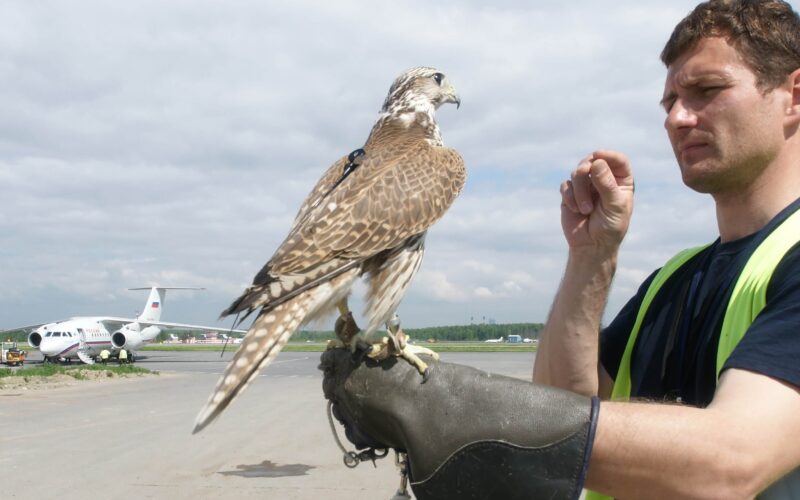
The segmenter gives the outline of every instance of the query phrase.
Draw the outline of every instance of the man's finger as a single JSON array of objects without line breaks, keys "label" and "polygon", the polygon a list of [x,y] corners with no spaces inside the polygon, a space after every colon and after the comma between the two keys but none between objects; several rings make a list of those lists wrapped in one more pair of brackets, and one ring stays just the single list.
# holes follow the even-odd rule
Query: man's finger
[{"label": "man's finger", "polygon": [[592,162],[591,171],[591,181],[599,196],[604,206],[612,206],[615,202],[619,187],[617,183],[617,179],[612,171],[608,162],[602,159],[598,159]]},{"label": "man's finger", "polygon": [[581,161],[576,169],[572,172],[571,181],[573,194],[576,205],[580,213],[587,215],[593,210],[593,206],[591,184],[589,177],[592,163],[588,158]]},{"label": "man's finger", "polygon": [[632,171],[629,160],[625,154],[612,150],[599,150],[592,153],[593,160],[604,160],[608,166],[612,174],[615,177],[617,186],[633,186],[633,178]]},{"label": "man's finger", "polygon": [[560,187],[562,198],[562,204],[573,213],[579,213],[576,201],[575,200],[571,181],[567,180],[562,183]]}]

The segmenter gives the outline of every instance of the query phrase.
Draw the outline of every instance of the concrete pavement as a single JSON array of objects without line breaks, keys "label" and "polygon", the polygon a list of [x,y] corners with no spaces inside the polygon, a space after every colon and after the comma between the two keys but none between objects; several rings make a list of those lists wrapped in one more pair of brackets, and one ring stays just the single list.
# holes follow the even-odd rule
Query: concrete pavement
[{"label": "concrete pavement", "polygon": [[[40,390],[0,390],[0,476],[4,478],[2,498],[29,499],[90,499],[95,498],[214,499],[265,498],[284,499],[359,499],[390,498],[400,482],[391,455],[377,463],[377,469],[366,463],[354,469],[347,469],[330,433],[321,388],[321,372],[317,371],[318,353],[283,353],[218,420],[198,435],[190,435],[194,417],[205,402],[231,355],[206,352],[146,352],[138,365],[161,372],[161,376],[97,382],[81,382],[69,387]],[[522,378],[529,377],[534,353],[444,353],[443,359]]]}]

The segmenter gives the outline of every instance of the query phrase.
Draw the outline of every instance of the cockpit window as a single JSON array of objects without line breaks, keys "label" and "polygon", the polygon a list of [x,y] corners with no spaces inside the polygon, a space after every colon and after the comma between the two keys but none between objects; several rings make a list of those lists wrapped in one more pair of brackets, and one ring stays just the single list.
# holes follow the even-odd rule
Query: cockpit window
[{"label": "cockpit window", "polygon": [[61,336],[61,332],[54,332],[53,337],[59,337]]},{"label": "cockpit window", "polygon": [[49,337],[54,333],[52,332],[47,332],[45,335],[45,337]]}]

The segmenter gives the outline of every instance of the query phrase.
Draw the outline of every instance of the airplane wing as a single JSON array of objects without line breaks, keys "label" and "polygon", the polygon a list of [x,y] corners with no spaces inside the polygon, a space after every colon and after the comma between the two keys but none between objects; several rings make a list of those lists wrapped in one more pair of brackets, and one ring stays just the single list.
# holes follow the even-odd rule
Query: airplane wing
[{"label": "airplane wing", "polygon": [[125,324],[137,322],[143,327],[154,326],[170,329],[187,330],[214,331],[221,333],[237,333],[246,334],[247,330],[233,330],[228,328],[223,325],[217,326],[209,326],[185,324],[181,323],[159,322],[138,321],[134,319],[126,318],[104,317],[97,320],[102,322],[110,332],[118,330]]},{"label": "airplane wing", "polygon": [[223,325],[214,327],[208,326],[194,325],[178,323],[156,322],[147,322],[139,321],[140,324],[144,326],[156,326],[171,329],[199,330],[208,331],[213,331],[221,333],[237,333],[246,334],[247,330],[230,329]]},{"label": "airplane wing", "polygon": [[223,325],[217,326],[213,326],[195,325],[179,323],[138,321],[132,318],[110,317],[73,317],[71,318],[45,322],[0,330],[0,333],[13,332],[27,330],[33,330],[47,324],[58,323],[80,319],[93,319],[101,323],[110,331],[114,331],[119,329],[126,324],[135,323],[145,326],[156,326],[173,329],[199,330],[208,331],[215,331],[223,333],[228,332],[247,334],[247,330],[232,330]]},{"label": "airplane wing", "polygon": [[56,323],[58,321],[50,321],[46,322],[40,323],[18,327],[11,328],[3,330],[0,330],[0,334],[8,332],[13,332],[27,330],[34,330],[46,324],[52,323]]},{"label": "airplane wing", "polygon": [[25,330],[30,330],[32,331],[44,325],[66,323],[64,322],[79,320],[94,320],[105,323],[106,320],[110,323],[119,327],[124,324],[135,322],[135,319],[127,318],[105,317],[88,317],[81,316],[77,317],[72,317],[64,319],[49,321],[2,330],[0,330],[0,333],[11,332]]}]

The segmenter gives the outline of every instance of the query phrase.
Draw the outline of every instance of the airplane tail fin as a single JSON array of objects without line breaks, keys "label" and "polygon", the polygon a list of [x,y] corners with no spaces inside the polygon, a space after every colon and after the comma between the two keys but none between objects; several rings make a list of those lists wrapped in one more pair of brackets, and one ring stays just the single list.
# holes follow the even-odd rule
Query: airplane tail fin
[{"label": "airplane tail fin", "polygon": [[147,287],[145,288],[131,288],[128,290],[150,290],[149,296],[141,313],[137,318],[137,321],[148,322],[156,322],[160,321],[162,311],[166,293],[166,290],[204,290],[204,288],[188,287]]}]

